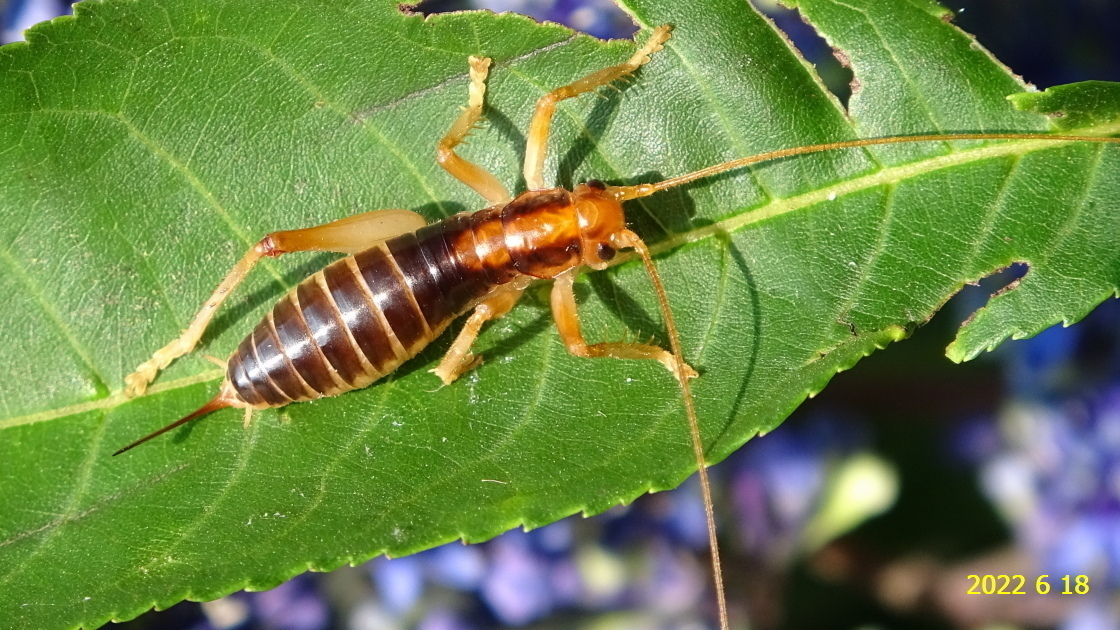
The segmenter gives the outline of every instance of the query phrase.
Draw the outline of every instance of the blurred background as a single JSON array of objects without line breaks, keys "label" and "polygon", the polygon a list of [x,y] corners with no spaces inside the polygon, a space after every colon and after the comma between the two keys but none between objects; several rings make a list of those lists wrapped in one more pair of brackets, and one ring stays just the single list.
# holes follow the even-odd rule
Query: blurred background
[{"label": "blurred background", "polygon": [[[711,471],[733,626],[760,629],[1022,629],[1102,630],[1120,627],[1120,302],[1109,300],[1072,329],[1056,327],[958,367],[942,355],[962,320],[1026,269],[1012,268],[962,292],[910,339],[881,351],[844,373],[770,435],[753,440]],[[677,490],[648,496],[592,519],[573,517],[533,532],[512,531],[481,545],[452,544],[406,558],[377,560],[328,574],[304,574],[267,593],[238,593],[214,602],[180,604],[123,625],[129,629],[442,630],[512,626],[531,628],[707,628],[715,619],[702,506],[694,478]],[[1103,0],[955,0],[956,24],[976,36],[995,56],[1038,88],[1087,79],[1120,80],[1120,3]],[[423,3],[418,10],[429,12],[484,8],[564,23],[601,38],[631,37],[636,27],[607,0],[446,0]],[[842,101],[847,102],[849,74],[799,15],[768,0],[753,0],[791,39]],[[58,0],[0,0],[0,42],[14,42],[32,24],[71,10]],[[1017,575],[1027,577],[1023,596],[967,595],[988,588],[969,575]],[[1050,594],[1036,595],[1034,578],[1049,574]],[[1078,576],[1088,576],[1089,592],[1079,595]]]}]

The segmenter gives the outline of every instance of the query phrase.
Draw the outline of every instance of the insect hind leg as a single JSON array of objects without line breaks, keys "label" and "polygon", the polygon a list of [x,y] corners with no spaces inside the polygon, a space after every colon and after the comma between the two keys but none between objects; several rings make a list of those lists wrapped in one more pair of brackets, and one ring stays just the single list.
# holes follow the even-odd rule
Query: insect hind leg
[{"label": "insect hind leg", "polygon": [[356,253],[394,236],[417,230],[427,223],[422,216],[407,210],[392,209],[368,212],[321,225],[302,229],[273,232],[254,245],[225,277],[181,335],[155,352],[151,358],[138,366],[134,372],[125,378],[125,396],[132,397],[143,394],[159,372],[169,366],[175,359],[192,351],[199,341],[220,306],[264,256],[275,257],[286,253],[302,251],[333,251],[343,253]]},{"label": "insect hind leg", "polygon": [[560,101],[593,91],[631,74],[650,60],[652,54],[661,50],[665,42],[670,38],[672,27],[666,24],[655,28],[648,41],[626,62],[594,72],[572,83],[549,92],[538,100],[529,129],[523,173],[529,190],[537,190],[544,189],[543,168],[547,150],[547,144],[551,122],[557,105]]},{"label": "insect hind leg", "polygon": [[226,276],[193,319],[187,329],[177,338],[155,352],[151,358],[138,366],[134,372],[125,377],[125,396],[132,397],[143,394],[159,372],[169,366],[171,362],[193,350],[220,305],[244,279],[259,260],[267,254],[266,238],[261,240],[248,251]]}]

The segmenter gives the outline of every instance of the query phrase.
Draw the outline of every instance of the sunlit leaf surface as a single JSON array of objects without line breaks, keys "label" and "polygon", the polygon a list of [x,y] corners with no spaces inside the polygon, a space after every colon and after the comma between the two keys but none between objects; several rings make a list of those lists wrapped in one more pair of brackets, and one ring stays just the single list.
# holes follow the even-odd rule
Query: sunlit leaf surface
[{"label": "sunlit leaf surface", "polygon": [[[0,395],[0,617],[20,627],[67,627],[130,618],[151,607],[273,585],[308,568],[323,570],[383,553],[404,554],[459,538],[478,542],[519,524],[535,527],[579,511],[595,513],[645,492],[675,486],[694,469],[677,388],[660,365],[569,357],[555,335],[542,291],[531,291],[511,315],[486,329],[477,346],[488,362],[448,388],[427,372],[450,342],[444,338],[387,380],[360,392],[263,413],[244,431],[238,411],[224,411],[116,459],[110,452],[195,408],[213,394],[222,373],[200,355],[226,356],[279,296],[330,257],[292,256],[262,265],[218,319],[199,352],[172,365],[143,399],[122,398],[123,377],[184,327],[211,289],[250,244],[271,230],[311,225],[373,208],[410,207],[436,220],[483,204],[435,164],[434,145],[466,101],[468,54],[492,56],[488,122],[463,151],[518,190],[526,124],[535,100],[548,90],[632,54],[632,42],[603,42],[509,14],[404,15],[388,1],[234,3],[110,0],[77,5],[76,16],[31,30],[26,43],[0,48],[0,295],[4,295],[0,363],[8,367]],[[975,316],[949,351],[956,359],[1085,313],[1118,289],[1120,150],[1099,145],[1016,141],[899,146],[782,160],[631,203],[632,224],[656,248],[690,362],[702,373],[694,385],[710,459],[717,462],[760,430],[769,430],[838,371],[922,323],[961,286],[1019,260],[1030,264],[1027,277]],[[675,38],[621,93],[560,106],[546,172],[564,186],[594,177],[614,183],[650,181],[760,151],[861,136],[1048,129],[1047,114],[1075,112],[1076,131],[1117,133],[1118,94],[1109,86],[1071,86],[1065,93],[1005,99],[1025,87],[930,2],[802,0],[800,9],[849,60],[859,84],[847,114],[770,25],[739,0],[652,1],[627,4],[642,27],[673,23]],[[631,264],[587,276],[578,287],[590,339],[663,334],[650,287],[639,266]]]}]

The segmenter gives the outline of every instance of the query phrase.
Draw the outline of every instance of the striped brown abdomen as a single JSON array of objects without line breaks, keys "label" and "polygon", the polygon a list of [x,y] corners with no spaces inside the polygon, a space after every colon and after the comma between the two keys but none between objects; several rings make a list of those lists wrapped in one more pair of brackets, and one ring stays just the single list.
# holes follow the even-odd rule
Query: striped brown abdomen
[{"label": "striped brown abdomen", "polygon": [[[392,239],[363,252],[337,261],[306,279],[280,301],[241,344],[228,362],[227,378],[244,402],[257,407],[275,407],[365,387],[418,353],[454,320],[496,288],[522,275],[536,248],[520,230],[513,234],[511,222],[520,223],[536,212],[554,216],[571,206],[569,192],[558,189],[550,194],[521,197],[500,208],[489,208],[470,215],[459,215]],[[566,254],[572,250],[571,237],[557,234],[561,243],[547,249]]]}]

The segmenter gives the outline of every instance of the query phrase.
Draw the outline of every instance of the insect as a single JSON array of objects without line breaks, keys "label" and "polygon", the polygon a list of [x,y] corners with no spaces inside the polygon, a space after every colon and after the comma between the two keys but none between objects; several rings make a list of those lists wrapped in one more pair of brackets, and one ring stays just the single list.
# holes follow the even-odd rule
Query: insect
[{"label": "insect", "polygon": [[[529,129],[524,167],[528,191],[513,198],[494,176],[454,152],[482,116],[490,59],[470,57],[469,105],[438,144],[437,160],[448,172],[483,196],[491,205],[475,213],[457,215],[429,226],[420,215],[404,209],[369,212],[315,227],[275,232],[264,237],[233,267],[182,335],[163,347],[126,378],[128,395],[141,395],[162,369],[195,347],[220,305],[262,258],[303,251],[333,251],[348,255],[304,280],[275,306],[225,363],[226,375],[217,394],[196,411],[116,451],[115,456],[212,411],[231,407],[244,409],[246,425],[253,411],[339,394],[372,384],[417,354],[461,315],[471,314],[434,372],[446,386],[480,362],[470,349],[484,324],[507,314],[533,280],[552,279],[551,308],[556,327],[569,352],[577,356],[657,360],[673,374],[681,389],[704,500],[721,627],[728,627],[704,452],[688,381],[697,375],[685,361],[666,293],[645,242],[627,227],[621,203],[762,161],[838,149],[921,141],[1023,139],[1117,142],[1116,138],[1027,134],[954,134],[863,139],[792,148],[742,158],[655,183],[615,187],[593,180],[569,190],[545,187],[543,171],[551,121],[557,104],[628,76],[650,61],[670,37],[671,26],[656,27],[647,42],[625,63],[600,70],[545,95],[538,101]],[[622,249],[632,249],[641,259],[654,286],[667,331],[669,350],[650,344],[623,342],[588,344],[581,331],[572,282],[582,268],[605,269]]]}]

